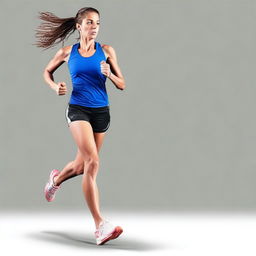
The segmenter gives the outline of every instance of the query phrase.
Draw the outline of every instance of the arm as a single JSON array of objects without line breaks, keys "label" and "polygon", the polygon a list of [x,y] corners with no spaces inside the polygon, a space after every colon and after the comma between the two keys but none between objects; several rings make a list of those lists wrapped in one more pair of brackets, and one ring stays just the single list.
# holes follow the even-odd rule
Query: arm
[{"label": "arm", "polygon": [[117,57],[114,48],[108,45],[105,45],[104,49],[105,48],[108,55],[107,62],[110,66],[111,72],[112,72],[109,78],[115,85],[118,89],[123,90],[124,90],[126,86],[125,84],[125,80],[123,76],[120,68],[117,61]]},{"label": "arm", "polygon": [[65,48],[61,48],[49,62],[44,70],[43,77],[45,81],[53,90],[57,91],[59,87],[59,85],[54,82],[53,74],[58,67],[62,65],[65,61],[66,56],[67,58],[67,52],[66,54]]}]

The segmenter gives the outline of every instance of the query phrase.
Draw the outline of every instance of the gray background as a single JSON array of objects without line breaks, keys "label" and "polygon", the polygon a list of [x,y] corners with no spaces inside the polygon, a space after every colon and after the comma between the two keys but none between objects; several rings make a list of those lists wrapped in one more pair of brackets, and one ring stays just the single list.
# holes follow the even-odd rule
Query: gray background
[{"label": "gray background", "polygon": [[[255,1],[200,0],[100,1],[39,1],[25,0],[13,1],[1,1],[1,77],[1,146],[0,209],[65,209],[86,207],[81,185],[81,176],[66,181],[57,195],[55,202],[50,204],[44,199],[43,189],[51,169],[61,169],[76,156],[76,146],[67,125],[64,112],[72,90],[67,64],[63,64],[54,74],[55,81],[66,81],[69,94],[59,97],[43,80],[43,69],[62,45],[45,51],[32,45],[35,41],[35,29],[41,23],[37,17],[38,11],[50,11],[60,17],[74,16],[80,7],[91,6],[97,8],[101,15],[101,27],[96,41],[111,45],[116,51],[119,64],[126,81],[125,91],[117,90],[109,80],[107,86],[111,110],[111,123],[100,153],[101,167],[97,178],[102,209],[181,210],[254,210],[256,206],[255,192],[256,148],[256,123],[255,119],[256,95],[254,68],[255,52]],[[63,45],[76,44],[77,31]]]}]

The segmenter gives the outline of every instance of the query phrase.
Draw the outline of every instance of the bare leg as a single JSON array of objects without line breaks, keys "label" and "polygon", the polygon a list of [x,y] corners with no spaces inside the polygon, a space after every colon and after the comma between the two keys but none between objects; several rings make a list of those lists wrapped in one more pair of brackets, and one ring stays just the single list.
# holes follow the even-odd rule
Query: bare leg
[{"label": "bare leg", "polygon": [[[104,132],[102,133],[98,133],[94,132],[94,138],[96,145],[98,153],[99,154],[101,148],[103,143],[104,139],[106,133]],[[96,196],[97,200],[98,210],[100,213],[100,207],[99,196],[99,192],[97,184],[95,179]]]},{"label": "bare leg", "polygon": [[103,219],[103,218],[100,213],[99,204],[99,194],[97,185],[96,180],[96,174],[98,170],[98,163],[94,162],[94,163],[89,164],[85,162],[85,166],[84,173],[82,180],[82,186],[85,198],[86,198],[87,204],[93,216],[95,223],[96,228],[98,228],[99,224]]},{"label": "bare leg", "polygon": [[95,186],[96,196],[97,208],[100,213],[100,207],[99,196],[99,192],[98,187],[95,179]]},{"label": "bare leg", "polygon": [[69,162],[63,169],[60,173],[59,175],[54,177],[54,183],[57,187],[58,186],[63,182],[69,179],[78,175],[79,175],[77,171],[74,170],[73,165],[73,161],[71,162]]},{"label": "bare leg", "polygon": [[[79,143],[81,136],[78,140],[77,136],[79,133],[79,127],[78,132],[72,133],[78,145],[83,151],[83,155],[79,149],[78,150],[76,158],[74,161],[68,163],[63,169],[58,176],[55,177],[54,180],[55,185],[59,186],[63,182],[71,178],[84,173],[82,180],[82,186],[85,197],[89,208],[93,216],[95,223],[96,228],[98,228],[99,224],[103,219],[100,213],[99,194],[98,187],[96,181],[96,176],[98,171],[99,165],[99,160],[97,156],[98,154],[93,154],[94,158],[88,158],[91,152],[85,152]],[[105,134],[103,133],[94,133],[93,140],[91,136],[83,141],[91,142],[84,148],[88,148],[95,147],[92,145],[96,145],[96,149],[97,153],[98,153],[102,145]],[[82,127],[87,129],[87,133],[92,132],[91,127]]]},{"label": "bare leg", "polygon": [[[75,171],[74,172],[73,166],[73,162],[69,162],[63,169],[60,173],[59,175],[54,177],[54,183],[57,187],[58,186],[65,181],[76,176],[83,174],[83,170],[80,171],[80,173]],[[98,212],[100,208],[99,196],[99,192],[98,187],[96,181],[95,182],[96,200],[97,204]]]},{"label": "bare leg", "polygon": [[[83,174],[84,170],[79,171],[81,172],[74,171],[73,165],[73,161],[67,164],[60,173],[59,175],[54,177],[54,183],[57,187],[58,186],[65,181],[73,177]],[[95,179],[94,185],[95,187],[96,206],[99,213],[100,211],[99,192],[97,184]]]},{"label": "bare leg", "polygon": [[77,120],[70,123],[70,130],[75,141],[78,147],[84,165],[82,181],[82,189],[89,209],[94,219],[95,225],[98,229],[99,224],[103,219],[99,209],[99,195],[97,186],[96,181],[96,177],[98,172],[99,166],[99,161],[98,150],[96,144],[97,144],[94,135],[91,125],[88,121]]},{"label": "bare leg", "polygon": [[[68,163],[62,170],[59,175],[54,177],[54,183],[57,187],[58,186],[65,181],[76,176],[83,174],[84,170],[84,162],[83,157],[81,153],[78,148],[77,154],[75,160]],[[105,133],[96,133],[95,131],[94,136],[94,138],[97,149],[98,155],[102,146],[105,135]],[[95,189],[96,187],[96,195],[98,207],[99,209],[99,193],[97,184],[95,183],[96,184]]]}]

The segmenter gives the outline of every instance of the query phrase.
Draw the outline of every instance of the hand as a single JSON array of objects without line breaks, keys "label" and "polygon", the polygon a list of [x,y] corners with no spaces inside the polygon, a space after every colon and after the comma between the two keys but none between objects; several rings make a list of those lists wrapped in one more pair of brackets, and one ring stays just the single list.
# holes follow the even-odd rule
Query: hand
[{"label": "hand", "polygon": [[101,67],[101,71],[105,76],[109,77],[111,73],[110,66],[109,64],[102,60],[100,63]]},{"label": "hand", "polygon": [[65,95],[67,91],[66,83],[64,82],[59,82],[57,85],[57,87],[55,91],[56,91],[57,95]]}]

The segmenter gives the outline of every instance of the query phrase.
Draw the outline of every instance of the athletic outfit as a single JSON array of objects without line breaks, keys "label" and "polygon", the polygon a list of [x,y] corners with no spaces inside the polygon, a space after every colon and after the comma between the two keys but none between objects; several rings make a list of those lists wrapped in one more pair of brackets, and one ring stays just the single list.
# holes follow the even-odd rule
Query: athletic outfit
[{"label": "athletic outfit", "polygon": [[101,68],[100,63],[102,60],[106,61],[106,58],[100,43],[95,41],[95,52],[92,56],[84,57],[80,54],[78,50],[80,47],[80,42],[73,45],[68,62],[68,66],[72,82],[73,90],[69,101],[65,111],[65,116],[69,127],[70,122],[78,120],[84,120],[90,122],[94,132],[105,132],[109,128],[110,122],[110,110],[108,96],[105,84],[107,77],[101,73]]},{"label": "athletic outfit", "polygon": [[[91,57],[83,57],[78,51],[81,43],[73,44],[69,59],[68,65],[72,81],[73,88],[72,93],[65,112],[65,116],[69,126],[72,121],[83,120],[90,122],[94,132],[104,132],[109,128],[110,122],[110,111],[108,97],[105,85],[106,77],[101,71],[100,63],[102,60],[106,61],[106,58],[100,44],[95,42],[96,51]],[[108,219],[103,219],[94,233],[95,235],[97,245],[102,245],[110,240],[115,239],[124,231],[120,226],[116,226],[110,223]],[[61,186],[54,185],[54,177],[59,175],[60,171],[54,168],[50,173],[48,182],[46,184],[44,190],[45,197],[48,202],[52,202],[55,198],[56,193]]]}]

